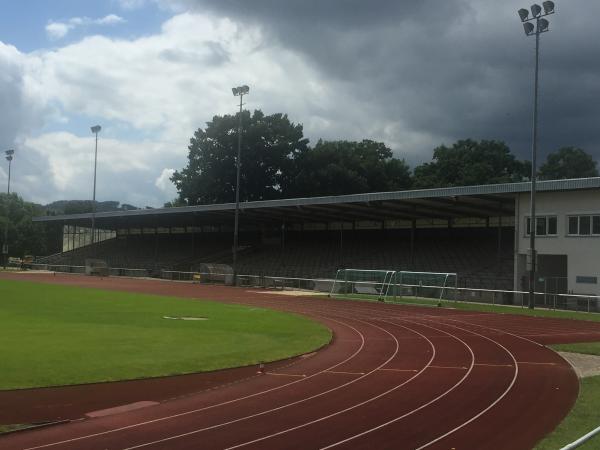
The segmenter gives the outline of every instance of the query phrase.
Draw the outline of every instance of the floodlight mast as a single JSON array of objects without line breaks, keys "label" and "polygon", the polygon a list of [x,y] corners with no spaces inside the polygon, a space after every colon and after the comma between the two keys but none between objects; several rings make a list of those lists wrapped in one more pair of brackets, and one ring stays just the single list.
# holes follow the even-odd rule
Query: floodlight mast
[{"label": "floodlight mast", "polygon": [[240,189],[241,155],[242,123],[242,118],[243,96],[249,94],[249,88],[246,84],[241,86],[232,88],[233,96],[240,96],[239,111],[238,137],[236,164],[236,178],[235,201],[234,235],[233,246],[233,260],[232,262],[233,278],[232,282],[235,287],[237,284],[237,256],[239,228],[239,197]]},{"label": "floodlight mast", "polygon": [[8,260],[8,227],[9,205],[10,193],[11,171],[11,164],[14,157],[15,150],[10,149],[5,151],[5,157],[8,162],[8,184],[7,188],[6,211],[6,219],[4,233],[4,239],[2,248],[2,252],[4,256],[4,268],[6,271]]},{"label": "floodlight mast", "polygon": [[101,130],[101,125],[96,125],[91,127],[91,132],[95,134],[95,147],[94,164],[93,187],[92,212],[92,219],[91,240],[92,250],[95,257],[95,253],[96,255],[96,250],[94,246],[95,240],[95,226],[96,204],[96,185],[97,163],[98,141],[98,134]]},{"label": "floodlight mast", "polygon": [[[536,189],[537,167],[537,133],[538,111],[538,89],[539,67],[539,50],[540,34],[549,31],[549,22],[544,17],[554,13],[554,1],[543,1],[543,8],[536,4],[531,6],[532,17],[529,19],[529,12],[523,8],[517,11],[520,18],[527,36],[535,35],[536,40],[535,49],[534,101],[532,135],[531,164],[530,218],[529,223],[530,245],[528,259],[529,257],[529,309],[535,309],[535,295],[536,273],[537,257],[535,244],[537,223],[536,216]],[[533,25],[531,21],[535,21],[535,31]]]}]

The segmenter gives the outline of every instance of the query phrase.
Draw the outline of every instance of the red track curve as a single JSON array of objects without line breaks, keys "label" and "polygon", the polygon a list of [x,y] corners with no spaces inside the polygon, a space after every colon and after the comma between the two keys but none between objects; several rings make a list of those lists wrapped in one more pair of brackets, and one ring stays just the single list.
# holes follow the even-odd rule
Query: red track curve
[{"label": "red track curve", "polygon": [[[72,417],[79,417],[90,404],[107,407],[144,400],[163,400],[157,406],[0,437],[0,448],[8,450],[41,448],[56,449],[300,449],[319,448],[370,449],[528,449],[558,424],[574,403],[578,389],[577,377],[565,361],[541,343],[600,340],[600,323],[464,312],[448,309],[424,308],[334,300],[312,297],[292,297],[257,291],[169,282],[111,278],[101,279],[68,275],[27,275],[29,280],[218,300],[267,307],[304,314],[322,322],[335,331],[333,343],[313,355],[267,366],[267,374],[253,374],[249,368],[192,376],[210,381],[200,393],[196,384],[178,387],[177,398],[168,400],[172,392],[156,396],[143,381],[106,384],[54,389],[55,395],[71,405]],[[41,390],[0,392],[0,400],[21,401],[26,409],[34,409]],[[184,376],[153,380],[157,385],[190,380]],[[24,275],[2,275],[2,278],[23,279]],[[127,395],[118,389],[126,383]],[[72,398],[75,391],[84,398]],[[113,388],[114,396],[105,396]],[[97,390],[105,394],[98,399]]]}]

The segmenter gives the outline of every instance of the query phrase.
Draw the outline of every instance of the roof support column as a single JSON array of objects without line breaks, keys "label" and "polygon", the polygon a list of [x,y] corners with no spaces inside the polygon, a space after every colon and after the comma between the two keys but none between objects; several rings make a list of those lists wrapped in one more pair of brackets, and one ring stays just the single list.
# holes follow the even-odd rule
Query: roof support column
[{"label": "roof support column", "polygon": [[343,239],[343,233],[344,223],[342,220],[340,230],[340,242],[339,240],[340,248],[340,267],[338,267],[342,269],[345,268],[344,265],[344,258]]},{"label": "roof support column", "polygon": [[414,255],[415,245],[416,223],[416,219],[412,219],[411,222],[410,244],[410,270],[414,270]]},{"label": "roof support column", "polygon": [[158,221],[156,217],[155,216],[154,227],[154,241],[155,245],[154,252],[154,267],[155,271],[157,269],[158,251]]},{"label": "roof support column", "polygon": [[497,253],[499,259],[500,259],[502,252],[502,217],[501,206],[499,210],[498,223],[498,227],[497,248],[498,246]]}]

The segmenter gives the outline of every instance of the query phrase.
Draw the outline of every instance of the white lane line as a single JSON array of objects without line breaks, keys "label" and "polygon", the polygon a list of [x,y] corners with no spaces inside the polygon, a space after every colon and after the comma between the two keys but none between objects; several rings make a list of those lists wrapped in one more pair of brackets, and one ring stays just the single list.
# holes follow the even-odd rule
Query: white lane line
[{"label": "white lane line", "polygon": [[491,367],[506,367],[510,368],[514,367],[513,365],[509,364],[497,364],[481,363],[477,363],[474,365],[478,366]]},{"label": "white lane line", "polygon": [[467,370],[468,368],[469,367],[459,366],[430,366],[430,368],[435,369],[452,369],[463,370]]},{"label": "white lane line", "polygon": [[231,450],[256,443],[262,441],[317,423],[358,408],[376,400],[394,391],[407,384],[422,374],[429,366],[435,357],[436,353],[435,345],[424,335],[408,327],[402,325],[396,324],[383,320],[381,321],[392,325],[401,327],[420,335],[430,344],[432,351],[432,355],[426,366],[425,366],[418,372],[411,377],[400,384],[384,392],[352,406],[320,418],[307,422],[303,424],[286,429],[249,441],[226,448],[225,450]]},{"label": "white lane line", "polygon": [[420,370],[416,369],[402,369],[386,368],[382,368],[377,370],[382,371],[400,372],[417,372]]},{"label": "white lane line", "polygon": [[553,362],[534,362],[522,361],[517,362],[520,364],[535,365],[546,365],[555,366],[560,364]]},{"label": "white lane line", "polygon": [[308,376],[304,374],[291,374],[283,373],[269,372],[265,372],[265,375],[282,376],[288,377],[305,378]]},{"label": "white lane line", "polygon": [[100,432],[93,433],[78,437],[27,448],[23,450],[33,450],[55,446],[79,441],[131,429],[140,427],[193,414],[244,400],[262,395],[305,381],[318,375],[322,372],[336,368],[356,357],[363,349],[365,344],[365,336],[353,326],[330,317],[323,317],[329,320],[336,322],[351,329],[360,336],[360,340],[361,344],[355,352],[344,360],[338,363],[312,375],[269,389],[205,407],[186,411],[179,413],[129,425]]},{"label": "white lane line", "polygon": [[364,372],[356,372],[338,371],[326,371],[323,373],[332,374],[337,374],[356,375],[363,375],[366,373]]},{"label": "white lane line", "polygon": [[[300,404],[309,400],[320,397],[352,384],[366,377],[377,370],[377,368],[381,367],[389,363],[397,354],[399,350],[399,342],[396,340],[396,347],[394,353],[385,361],[381,365],[361,376],[343,384],[311,396],[274,408],[269,409],[264,411],[211,426],[198,429],[188,432],[170,436],[162,439],[144,443],[134,446],[128,447],[123,450],[131,450],[166,442],[200,433],[206,431],[222,427],[267,414]],[[391,336],[395,339],[393,335],[384,329],[376,325],[356,319],[354,320],[364,323],[369,326],[380,329]]]},{"label": "white lane line", "polygon": [[[444,434],[428,442],[414,450],[421,450],[437,442],[463,428],[477,419],[491,409],[503,399],[508,394],[515,384],[519,373],[518,363],[513,353],[500,343],[490,338],[472,331],[469,331],[470,332],[492,342],[503,349],[511,358],[514,364],[514,373],[510,384],[501,395],[497,397],[495,401],[494,401],[484,409],[460,425],[450,430]],[[463,328],[451,325],[452,327],[468,331]]]},{"label": "white lane line", "polygon": [[[412,322],[415,324],[438,331],[440,331],[447,334],[460,342],[468,349],[471,356],[471,362],[468,370],[459,381],[450,388],[428,402],[404,414],[389,421],[349,437],[340,441],[335,442],[327,446],[321,448],[320,450],[326,450],[343,444],[383,428],[413,414],[430,405],[436,402],[450,393],[464,382],[472,372],[475,362],[475,356],[472,348],[468,344],[458,337],[437,328],[422,324]],[[390,322],[384,320],[384,322],[394,324],[398,326],[403,326]],[[400,320],[411,323],[409,320],[399,319]]]}]

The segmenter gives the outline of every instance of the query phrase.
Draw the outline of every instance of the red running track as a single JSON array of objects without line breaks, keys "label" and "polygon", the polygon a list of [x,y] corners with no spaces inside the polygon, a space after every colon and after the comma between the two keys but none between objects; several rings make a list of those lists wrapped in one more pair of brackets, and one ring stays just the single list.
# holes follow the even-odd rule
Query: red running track
[{"label": "red running track", "polygon": [[[42,392],[54,391],[60,415],[71,409],[74,419],[93,406],[107,407],[145,400],[162,401],[158,405],[98,418],[73,421],[69,423],[0,437],[0,449],[327,449],[529,449],[560,422],[573,405],[579,388],[574,370],[560,357],[542,343],[600,340],[600,324],[578,321],[543,319],[452,310],[332,300],[318,297],[293,297],[247,289],[194,285],[182,283],[116,278],[102,279],[71,275],[27,275],[28,280],[227,301],[302,313],[322,322],[334,331],[333,343],[312,355],[268,366],[265,375],[248,368],[184,377],[173,377],[143,382],[109,383],[68,388],[14,391],[0,394],[0,401],[20,402],[22,411],[46,407],[46,413],[52,416],[54,407],[36,402]],[[5,275],[1,277],[23,279],[23,275]]]}]

